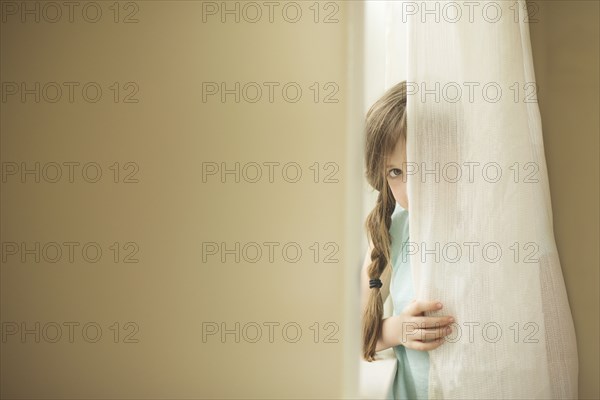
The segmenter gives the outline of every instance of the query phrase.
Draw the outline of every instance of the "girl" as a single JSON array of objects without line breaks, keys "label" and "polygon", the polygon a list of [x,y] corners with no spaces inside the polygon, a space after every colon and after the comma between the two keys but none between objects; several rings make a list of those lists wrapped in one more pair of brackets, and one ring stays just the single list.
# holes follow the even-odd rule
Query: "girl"
[{"label": "girl", "polygon": [[[408,203],[406,179],[403,170],[406,160],[407,123],[406,118],[406,81],[402,81],[391,88],[371,107],[366,116],[366,144],[365,149],[366,177],[370,185],[379,192],[375,208],[367,217],[366,224],[369,247],[362,270],[363,356],[367,361],[373,361],[376,352],[393,347],[397,360],[397,370],[390,396],[395,399],[428,399],[429,351],[442,345],[444,337],[452,332],[449,326],[453,321],[450,316],[426,317],[424,312],[442,309],[442,305],[437,301],[417,301],[413,299],[412,275],[405,244],[408,240]],[[391,294],[393,305],[393,316],[382,320],[383,302]]]}]

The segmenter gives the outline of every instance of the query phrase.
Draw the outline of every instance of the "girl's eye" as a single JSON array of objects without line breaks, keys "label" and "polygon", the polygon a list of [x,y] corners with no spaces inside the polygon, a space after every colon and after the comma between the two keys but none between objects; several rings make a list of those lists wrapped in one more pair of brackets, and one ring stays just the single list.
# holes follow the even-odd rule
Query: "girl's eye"
[{"label": "girl's eye", "polygon": [[390,177],[394,178],[395,177],[400,176],[402,174],[402,170],[397,168],[393,168],[395,169],[391,169],[389,172]]}]

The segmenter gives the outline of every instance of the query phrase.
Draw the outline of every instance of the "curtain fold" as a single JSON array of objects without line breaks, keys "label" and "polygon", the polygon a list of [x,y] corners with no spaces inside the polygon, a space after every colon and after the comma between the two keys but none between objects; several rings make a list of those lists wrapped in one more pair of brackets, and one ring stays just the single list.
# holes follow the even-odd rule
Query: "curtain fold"
[{"label": "curtain fold", "polygon": [[537,102],[526,2],[520,1],[472,2],[448,1],[401,2],[401,17],[407,28],[408,118],[407,166],[410,234],[409,253],[417,300],[442,300],[444,309],[426,315],[451,315],[455,317],[454,331],[443,345],[430,353],[429,399],[539,399],[578,398],[578,359],[574,326],[553,232],[552,212],[539,109]]}]

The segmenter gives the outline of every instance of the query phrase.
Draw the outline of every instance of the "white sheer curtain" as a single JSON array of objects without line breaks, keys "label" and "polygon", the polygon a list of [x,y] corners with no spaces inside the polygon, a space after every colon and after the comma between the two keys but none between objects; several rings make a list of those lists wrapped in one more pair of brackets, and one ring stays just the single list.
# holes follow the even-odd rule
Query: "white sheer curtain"
[{"label": "white sheer curtain", "polygon": [[[538,399],[578,398],[578,360],[574,327],[554,237],[551,206],[539,110],[535,95],[535,81],[525,0],[514,1],[478,2],[446,1],[398,2],[389,30],[406,25],[408,34],[408,182],[410,226],[410,259],[417,299],[441,299],[445,309],[428,315],[453,315],[456,319],[455,330],[444,344],[430,353],[429,399]],[[393,51],[387,67],[399,62]]]}]

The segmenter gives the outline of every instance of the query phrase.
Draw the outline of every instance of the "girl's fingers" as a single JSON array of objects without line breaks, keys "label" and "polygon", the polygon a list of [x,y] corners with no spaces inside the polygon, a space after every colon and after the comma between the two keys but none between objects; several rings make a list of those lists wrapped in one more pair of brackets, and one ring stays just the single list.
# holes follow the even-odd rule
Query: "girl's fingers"
[{"label": "girl's fingers", "polygon": [[417,340],[410,342],[410,346],[406,346],[415,350],[424,351],[429,351],[434,349],[442,345],[444,341],[442,337],[433,341],[425,342]]},{"label": "girl's fingers", "polygon": [[451,334],[452,330],[448,325],[452,323],[449,316],[444,316],[430,317],[424,316],[424,312],[431,311],[437,311],[443,308],[438,301],[422,301],[414,299],[404,308],[403,312],[410,317],[405,320],[407,325],[403,330],[406,335],[406,340],[405,347],[422,351],[430,351],[442,345],[445,340],[444,337]]},{"label": "girl's fingers", "polygon": [[414,323],[415,327],[423,329],[428,328],[437,328],[449,325],[453,321],[450,321],[450,317],[448,316],[433,317],[417,316],[412,319],[409,323]]},{"label": "girl's fingers", "polygon": [[441,304],[439,301],[413,301],[406,306],[405,310],[409,315],[414,316],[418,316],[422,313],[428,311],[434,311],[439,310],[443,307],[438,307],[438,303]]},{"label": "girl's fingers", "polygon": [[409,337],[413,340],[428,341],[440,338],[448,335],[452,332],[451,328],[446,326],[447,327],[443,327],[432,329],[417,329],[408,333]]}]

